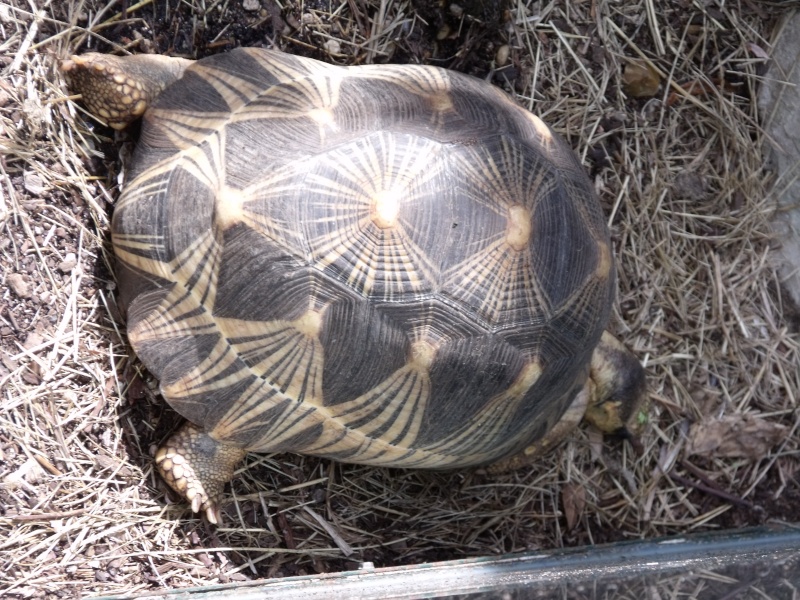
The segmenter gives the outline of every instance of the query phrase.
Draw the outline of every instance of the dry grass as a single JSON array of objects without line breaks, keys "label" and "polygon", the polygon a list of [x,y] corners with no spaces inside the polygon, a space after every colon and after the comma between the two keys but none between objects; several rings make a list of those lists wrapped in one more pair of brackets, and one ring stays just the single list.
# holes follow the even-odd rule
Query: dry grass
[{"label": "dry grass", "polygon": [[[84,1],[11,0],[0,7],[0,263],[3,267],[0,294],[0,588],[5,596],[34,597],[148,591],[240,579],[345,569],[364,559],[382,566],[653,536],[796,517],[798,503],[800,354],[770,261],[769,204],[754,94],[765,65],[758,49],[769,51],[768,33],[779,8],[750,2],[516,2],[495,28],[449,6],[435,19],[439,7],[402,1],[282,3],[283,11],[242,12],[240,1],[170,0],[185,18],[178,26],[166,16],[166,2],[133,4],[111,25],[121,3]],[[257,30],[259,39],[297,53],[324,46],[332,61],[354,64],[387,59],[433,62],[485,75],[498,48],[507,43],[511,59],[492,76],[567,137],[595,173],[596,186],[609,215],[620,272],[620,299],[613,327],[647,366],[651,408],[638,453],[583,429],[537,467],[490,479],[467,472],[436,474],[346,466],[290,455],[250,456],[232,487],[225,528],[212,529],[190,515],[184,505],[168,503],[150,464],[150,450],[176,421],[156,397],[111,317],[116,314],[105,236],[115,195],[114,147],[91,130],[66,93],[55,63],[88,41],[98,47],[110,40],[134,50],[185,51],[206,23],[206,13],[223,26],[206,47],[219,47]],[[623,66],[641,58],[655,69],[661,84],[655,98],[630,99],[621,88]],[[699,442],[737,431],[719,450],[690,454]],[[719,423],[716,433],[698,433],[697,423]],[[749,433],[744,449],[734,442]]]}]

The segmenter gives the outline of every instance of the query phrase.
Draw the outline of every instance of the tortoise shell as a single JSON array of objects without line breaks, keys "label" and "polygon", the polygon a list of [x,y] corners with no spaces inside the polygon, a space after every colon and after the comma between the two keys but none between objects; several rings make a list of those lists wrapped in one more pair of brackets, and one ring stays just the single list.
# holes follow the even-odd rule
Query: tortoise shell
[{"label": "tortoise shell", "polygon": [[485,82],[441,68],[413,66],[338,67],[262,49],[242,49],[197,61],[147,109],[129,181],[115,209],[112,226],[122,300],[127,305],[130,341],[140,358],[159,379],[163,395],[176,410],[218,440],[254,451],[289,451],[366,464],[435,468],[486,464],[519,451],[552,429],[586,381],[592,352],[606,327],[613,298],[614,274],[608,231],[592,185],[572,150],[540,120]]}]

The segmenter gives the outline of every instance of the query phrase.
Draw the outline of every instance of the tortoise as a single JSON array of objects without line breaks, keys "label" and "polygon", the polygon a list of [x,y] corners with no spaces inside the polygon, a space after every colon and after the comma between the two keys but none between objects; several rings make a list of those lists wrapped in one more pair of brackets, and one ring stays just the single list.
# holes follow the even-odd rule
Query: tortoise
[{"label": "tortoise", "polygon": [[537,117],[482,80],[436,67],[383,65],[340,67],[267,49],[246,48],[194,61],[149,55],[119,57],[93,53],[70,57],[61,67],[91,113],[118,130],[140,117],[144,119],[125,188],[114,208],[111,236],[118,264],[119,300],[126,310],[129,341],[142,362],[160,381],[160,393],[188,422],[159,448],[154,460],[167,483],[213,523],[219,522],[223,488],[245,453],[288,451],[360,464],[427,469],[482,467],[498,471],[526,464],[559,441],[584,415],[606,432],[626,432],[644,394],[644,371],[636,358],[606,331],[615,294],[615,269],[608,228],[590,179],[571,148]]}]

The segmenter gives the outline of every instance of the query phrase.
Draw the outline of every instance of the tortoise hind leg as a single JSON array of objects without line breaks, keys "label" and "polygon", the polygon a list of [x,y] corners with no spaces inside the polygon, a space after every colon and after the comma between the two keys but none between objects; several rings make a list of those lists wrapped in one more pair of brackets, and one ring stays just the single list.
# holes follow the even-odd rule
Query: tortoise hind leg
[{"label": "tortoise hind leg", "polygon": [[221,516],[219,507],[225,484],[232,478],[236,464],[245,456],[246,451],[238,447],[215,440],[202,429],[187,421],[156,453],[155,460],[158,471],[171,488],[177,492],[189,502],[194,512],[204,512],[211,523],[216,524],[220,522]]},{"label": "tortoise hind leg", "polygon": [[62,62],[61,69],[66,75],[72,90],[81,94],[83,102],[91,114],[114,129],[122,129],[141,116],[156,97],[169,85],[179,79],[192,61],[184,59],[153,55],[115,56],[95,53],[74,56]]}]

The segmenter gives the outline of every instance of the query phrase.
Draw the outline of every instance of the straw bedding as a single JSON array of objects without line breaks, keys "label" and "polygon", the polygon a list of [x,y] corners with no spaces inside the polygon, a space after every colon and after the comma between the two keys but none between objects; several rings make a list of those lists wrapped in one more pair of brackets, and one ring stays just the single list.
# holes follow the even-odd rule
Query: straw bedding
[{"label": "straw bedding", "polygon": [[[12,0],[0,6],[0,425],[0,593],[8,597],[76,597],[101,593],[138,593],[210,583],[351,569],[361,560],[384,566],[639,538],[795,519],[800,496],[798,432],[800,383],[797,313],[786,303],[771,260],[769,173],[765,170],[755,95],[770,52],[769,34],[787,3],[594,0],[515,3],[384,0],[351,1],[202,0],[129,2]],[[130,354],[115,303],[107,225],[119,184],[119,156],[131,148],[91,122],[67,96],[56,60],[86,48],[203,56],[237,45],[262,44],[343,64],[418,62],[455,68],[493,81],[567,137],[591,173],[611,226],[619,273],[619,297],[611,329],[643,360],[648,372],[648,419],[634,444],[606,441],[585,426],[535,467],[492,478],[470,472],[430,473],[350,466],[291,455],[248,456],[227,497],[225,526],[211,529],[171,498],[152,470],[151,451],[180,420],[155,394],[156,384]]]}]

